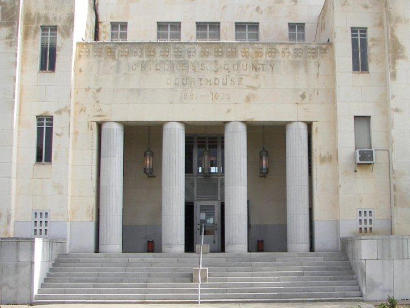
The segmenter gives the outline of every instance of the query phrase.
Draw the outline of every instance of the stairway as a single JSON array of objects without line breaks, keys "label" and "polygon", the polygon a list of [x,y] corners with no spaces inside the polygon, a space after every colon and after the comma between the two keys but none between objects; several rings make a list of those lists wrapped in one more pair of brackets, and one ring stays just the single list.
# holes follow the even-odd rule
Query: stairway
[{"label": "stairway", "polygon": [[[72,253],[60,255],[47,275],[35,299],[35,303],[112,302],[122,303],[134,302],[196,302],[198,298],[198,285],[192,282],[192,268],[198,266],[198,254],[143,254],[110,254]],[[209,268],[209,282],[201,285],[201,302],[295,301],[336,300],[361,300],[361,292],[348,260],[342,253],[314,253],[253,253],[241,254],[221,253],[204,255],[203,266]]]}]

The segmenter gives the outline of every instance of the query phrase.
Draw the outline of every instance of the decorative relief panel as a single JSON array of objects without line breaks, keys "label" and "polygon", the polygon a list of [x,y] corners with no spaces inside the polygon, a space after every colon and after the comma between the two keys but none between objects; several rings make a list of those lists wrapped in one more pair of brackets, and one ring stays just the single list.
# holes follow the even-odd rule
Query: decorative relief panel
[{"label": "decorative relief panel", "polygon": [[78,55],[86,57],[107,57],[115,59],[127,58],[146,59],[171,59],[175,60],[180,59],[213,59],[217,58],[238,59],[250,59],[254,60],[261,59],[315,59],[328,53],[328,45],[290,45],[260,44],[249,46],[238,46],[231,44],[226,44],[222,43],[218,44],[195,44],[177,44],[153,43],[155,44],[142,43],[136,43],[132,44],[128,43],[107,44],[101,43],[94,44],[90,43],[85,43],[78,46]]}]

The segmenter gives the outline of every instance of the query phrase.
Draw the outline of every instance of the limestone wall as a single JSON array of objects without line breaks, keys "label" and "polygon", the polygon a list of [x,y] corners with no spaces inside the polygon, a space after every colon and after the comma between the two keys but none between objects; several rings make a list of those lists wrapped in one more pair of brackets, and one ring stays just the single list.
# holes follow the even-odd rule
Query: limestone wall
[{"label": "limestone wall", "polygon": [[17,53],[19,20],[19,2],[15,0],[0,1],[0,141],[0,217],[0,237],[7,237],[12,235],[12,189],[12,166],[14,113],[15,105],[15,85],[17,66]]},{"label": "limestone wall", "polygon": [[[21,22],[23,26],[22,37],[21,77],[19,109],[18,122],[19,120],[16,166],[15,228],[14,232],[15,236],[32,237],[32,209],[49,210],[50,214],[50,220],[49,237],[54,238],[66,238],[67,234],[68,164],[70,100],[73,43],[74,1],[58,0],[47,0],[43,1],[27,0],[24,4]],[[52,163],[36,163],[36,117],[40,115],[50,115],[54,116],[53,131],[53,144]],[[57,56],[55,72],[39,72],[40,46],[40,29],[41,25],[57,25]]]},{"label": "limestone wall", "polygon": [[388,77],[389,79],[389,108],[391,132],[391,142],[393,170],[394,216],[394,224],[393,228],[394,234],[408,235],[410,231],[410,132],[410,127],[409,123],[410,115],[410,40],[410,31],[409,27],[410,17],[410,2],[405,0],[389,0],[386,5],[387,9],[387,13],[386,18],[389,25],[388,29],[389,71]]},{"label": "limestone wall", "polygon": [[[375,225],[372,231],[376,234],[391,234],[391,212],[389,172],[389,134],[390,126],[388,112],[386,77],[386,59],[384,22],[384,1],[372,0],[363,1],[345,0],[334,0],[334,38],[337,118],[337,137],[339,185],[340,225],[340,237],[358,235],[357,218],[357,208],[371,208],[375,210]],[[371,116],[371,131],[372,147],[376,149],[376,163],[372,165],[355,166],[354,152],[355,148],[354,125],[354,116]],[[368,52],[369,72],[352,72],[351,27],[367,27],[368,39]]]},{"label": "limestone wall", "polygon": [[410,296],[410,283],[408,278],[410,274],[410,241],[409,236],[362,236],[353,238],[342,238],[342,245],[343,250],[347,255],[358,280],[364,299],[370,301],[386,301],[388,296],[396,298],[398,300],[407,300]]},{"label": "limestone wall", "polygon": [[270,1],[256,0],[249,1],[221,0],[210,0],[205,2],[200,0],[188,1],[184,0],[170,1],[163,0],[151,1],[147,0],[139,1],[115,0],[117,1],[99,1],[98,9],[100,24],[100,39],[104,41],[110,41],[110,22],[128,22],[128,41],[157,41],[157,22],[169,22],[178,21],[182,23],[181,41],[196,41],[196,22],[220,22],[221,30],[221,41],[235,41],[235,22],[259,22],[260,42],[288,42],[288,22],[306,23],[306,42],[314,42],[317,19],[323,4],[324,0],[306,0],[290,1],[274,0]]}]

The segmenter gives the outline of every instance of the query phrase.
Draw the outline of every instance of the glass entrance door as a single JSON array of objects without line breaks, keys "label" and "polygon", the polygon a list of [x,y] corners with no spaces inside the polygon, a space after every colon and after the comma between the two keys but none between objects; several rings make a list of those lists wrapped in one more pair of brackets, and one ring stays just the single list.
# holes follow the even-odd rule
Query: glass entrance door
[{"label": "glass entrance door", "polygon": [[220,223],[221,211],[220,202],[216,201],[199,201],[195,203],[195,243],[200,245],[201,239],[201,227],[204,226],[204,244],[209,244],[210,248],[210,252],[221,252],[221,227]]}]

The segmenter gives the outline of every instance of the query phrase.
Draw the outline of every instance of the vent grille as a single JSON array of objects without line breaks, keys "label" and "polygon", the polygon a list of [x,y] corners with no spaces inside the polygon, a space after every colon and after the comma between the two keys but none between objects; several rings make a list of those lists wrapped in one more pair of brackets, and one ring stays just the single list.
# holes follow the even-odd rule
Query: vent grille
[{"label": "vent grille", "polygon": [[375,213],[373,209],[358,209],[358,232],[361,233],[373,233]]},{"label": "vent grille", "polygon": [[32,218],[33,224],[33,237],[48,237],[49,229],[49,211],[35,210],[33,212],[33,220]]}]

